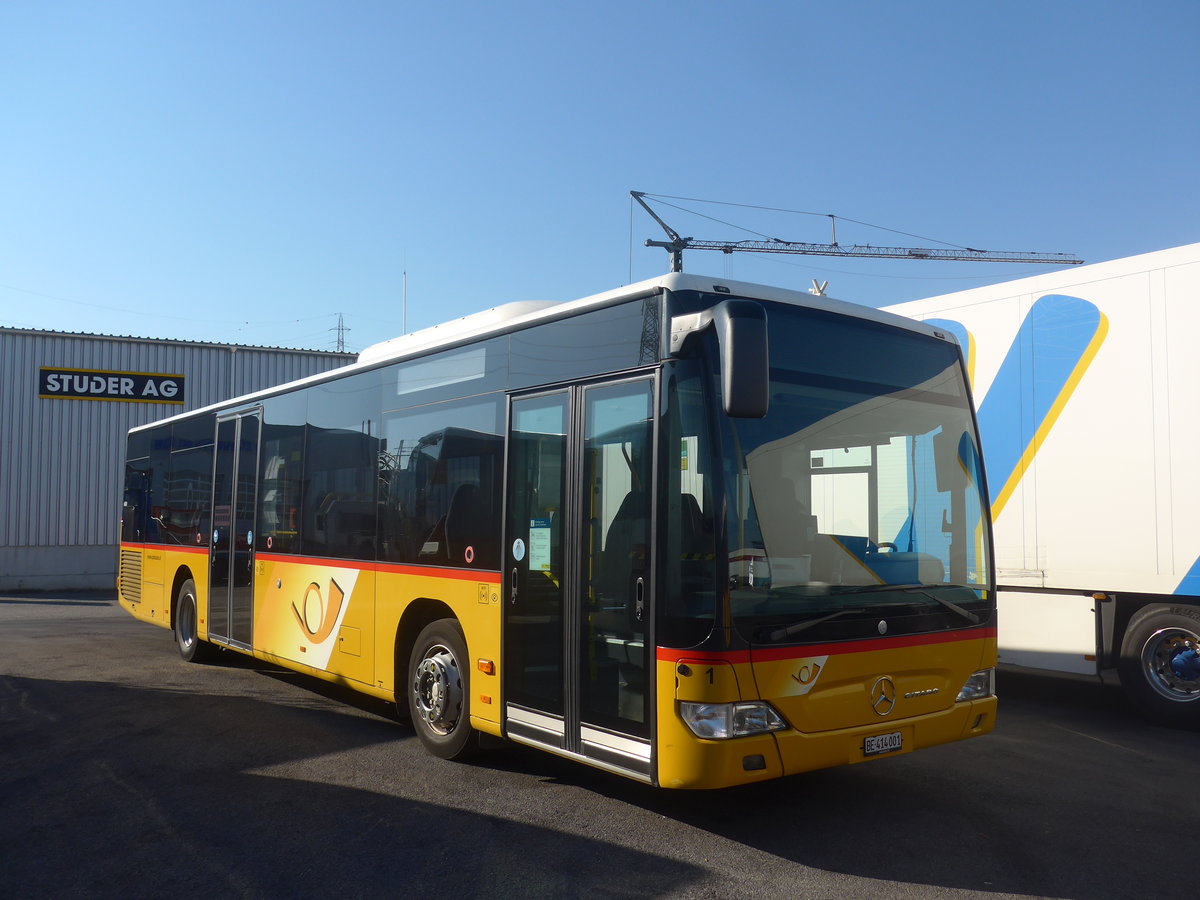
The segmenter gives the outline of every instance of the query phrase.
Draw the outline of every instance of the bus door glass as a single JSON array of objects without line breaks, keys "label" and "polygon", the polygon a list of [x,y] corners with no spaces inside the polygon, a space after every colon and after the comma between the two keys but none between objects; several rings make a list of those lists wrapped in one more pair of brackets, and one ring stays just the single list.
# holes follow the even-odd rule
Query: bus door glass
[{"label": "bus door glass", "polygon": [[253,557],[259,445],[261,426],[261,411],[257,410],[217,420],[213,486],[212,529],[210,536],[209,633],[213,640],[248,649],[252,643]]},{"label": "bus door glass", "polygon": [[536,720],[541,737],[561,748],[564,731],[564,611],[567,582],[563,546],[567,468],[566,448],[569,395],[565,392],[513,400],[511,414],[507,494],[505,643],[504,666],[506,695],[510,702],[546,715],[545,721]]},{"label": "bus door glass", "polygon": [[653,545],[654,390],[651,379],[596,384],[512,401],[509,461],[505,660],[508,731],[513,737],[562,749],[647,775],[650,769],[649,663]]}]

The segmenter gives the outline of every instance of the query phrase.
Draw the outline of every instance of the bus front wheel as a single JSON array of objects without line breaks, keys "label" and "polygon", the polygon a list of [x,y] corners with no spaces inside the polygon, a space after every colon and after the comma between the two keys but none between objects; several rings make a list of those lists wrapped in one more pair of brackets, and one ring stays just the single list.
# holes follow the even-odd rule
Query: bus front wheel
[{"label": "bus front wheel", "polygon": [[1200,726],[1200,609],[1189,607],[1150,606],[1141,610],[1131,619],[1124,636],[1119,664],[1121,683],[1133,701],[1148,718],[1161,724]]},{"label": "bus front wheel", "polygon": [[183,660],[189,662],[202,662],[211,658],[215,651],[213,646],[201,640],[198,635],[198,605],[195,585],[193,579],[187,579],[181,585],[176,598],[173,620],[173,627],[176,645]]},{"label": "bus front wheel", "polygon": [[471,727],[469,719],[469,671],[466,644],[460,625],[454,618],[433,621],[421,631],[410,655],[407,684],[407,703],[413,725],[422,743],[429,752],[444,759],[464,758],[478,747],[478,733]]}]

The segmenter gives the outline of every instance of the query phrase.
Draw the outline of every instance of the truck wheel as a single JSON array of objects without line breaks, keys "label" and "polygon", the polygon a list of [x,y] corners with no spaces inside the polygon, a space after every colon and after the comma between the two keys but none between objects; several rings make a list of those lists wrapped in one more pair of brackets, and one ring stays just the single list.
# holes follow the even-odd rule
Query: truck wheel
[{"label": "truck wheel", "polygon": [[176,645],[183,660],[189,662],[202,662],[212,658],[216,651],[212,645],[201,640],[198,636],[198,606],[194,581],[188,578],[181,585],[176,598],[173,619]]},{"label": "truck wheel", "polygon": [[450,618],[433,621],[421,631],[411,653],[408,669],[407,702],[413,725],[422,743],[429,752],[444,759],[464,758],[478,748],[478,733],[470,726],[469,715],[470,679],[465,639],[457,620]]},{"label": "truck wheel", "polygon": [[1129,623],[1123,639],[1119,668],[1122,685],[1140,710],[1152,720],[1165,725],[1200,725],[1200,609],[1188,607],[1150,606],[1139,611]]}]

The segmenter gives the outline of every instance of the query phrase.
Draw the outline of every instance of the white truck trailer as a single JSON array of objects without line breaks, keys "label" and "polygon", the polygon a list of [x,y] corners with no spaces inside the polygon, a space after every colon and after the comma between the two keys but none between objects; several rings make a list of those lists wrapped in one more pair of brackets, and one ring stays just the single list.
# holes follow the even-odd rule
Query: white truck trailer
[{"label": "white truck trailer", "polygon": [[1167,724],[1200,725],[1200,385],[1200,243],[897,305],[891,311],[939,325],[960,338],[974,390],[992,508],[998,585],[1000,663],[1016,666],[1100,676],[1115,668],[1126,691],[1148,717]]}]

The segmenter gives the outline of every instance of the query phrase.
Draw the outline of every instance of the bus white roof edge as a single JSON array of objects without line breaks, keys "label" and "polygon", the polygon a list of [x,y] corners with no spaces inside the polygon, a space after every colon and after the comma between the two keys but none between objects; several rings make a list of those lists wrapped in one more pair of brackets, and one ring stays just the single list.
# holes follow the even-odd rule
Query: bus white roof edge
[{"label": "bus white roof edge", "polygon": [[514,301],[374,344],[361,351],[356,362],[287,383],[208,405],[135,427],[131,431],[149,429],[175,419],[223,409],[231,409],[277,393],[284,387],[294,387],[326,381],[344,374],[407,358],[468,341],[502,333],[539,322],[562,318],[654,293],[663,289],[674,291],[694,290],[784,303],[846,315],[933,336],[956,344],[956,338],[913,319],[860,304],[785,288],[688,273],[670,273],[572,301]]},{"label": "bus white roof edge", "polygon": [[410,354],[419,350],[437,346],[455,338],[459,338],[478,333],[485,333],[554,306],[563,305],[557,301],[530,301],[511,302],[416,331],[385,340],[369,346],[358,354],[358,364],[364,364]]}]

